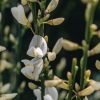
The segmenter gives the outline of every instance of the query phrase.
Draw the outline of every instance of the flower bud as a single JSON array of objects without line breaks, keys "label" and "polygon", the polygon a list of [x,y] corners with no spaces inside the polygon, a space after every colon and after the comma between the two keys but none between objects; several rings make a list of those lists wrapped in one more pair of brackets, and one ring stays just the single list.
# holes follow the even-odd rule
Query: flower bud
[{"label": "flower bud", "polygon": [[29,82],[28,85],[28,87],[32,90],[38,88],[36,87],[38,86],[33,83]]},{"label": "flower bud", "polygon": [[21,0],[21,4],[24,5],[26,5],[28,2],[28,0]]},{"label": "flower bud", "polygon": [[61,39],[58,39],[55,45],[56,46],[54,46],[52,51],[56,53],[57,54],[61,51],[62,47],[62,42],[63,38],[59,38]]},{"label": "flower bud", "polygon": [[86,70],[85,73],[85,77],[88,82],[89,79],[91,74],[91,70]]},{"label": "flower bud", "polygon": [[54,52],[48,52],[48,55],[47,53],[49,61],[54,61],[56,58],[56,53]]},{"label": "flower bud", "polygon": [[92,56],[100,53],[100,43],[98,43],[94,48],[89,51],[88,52],[88,56]]},{"label": "flower bud", "polygon": [[75,83],[75,87],[76,91],[79,91],[80,89],[80,87],[78,83]]},{"label": "flower bud", "polygon": [[10,83],[6,84],[3,86],[2,87],[0,90],[0,93],[4,94],[4,93],[8,92],[8,91],[10,88],[10,84],[8,84]]},{"label": "flower bud", "polygon": [[44,38],[47,43],[48,43],[48,37],[47,34]]},{"label": "flower bud", "polygon": [[100,61],[98,60],[97,59],[95,65],[98,70],[100,70]]},{"label": "flower bud", "polygon": [[97,26],[96,24],[92,24],[91,26],[90,24],[90,28],[92,31],[96,31],[98,27]]},{"label": "flower bud", "polygon": [[59,25],[63,23],[65,19],[63,18],[57,18],[50,20],[46,22],[43,23],[46,24],[47,24],[55,26],[55,25]]},{"label": "flower bud", "polygon": [[0,52],[7,50],[6,49],[5,47],[1,46],[0,47]]},{"label": "flower bud", "polygon": [[13,34],[10,34],[10,38],[9,36],[11,42],[14,43],[16,43],[16,40]]},{"label": "flower bud", "polygon": [[93,87],[92,86],[88,86],[88,87],[78,92],[78,95],[81,96],[86,96],[90,95],[95,91]]},{"label": "flower bud", "polygon": [[68,51],[70,51],[80,49],[80,46],[78,44],[68,40],[64,39],[63,38],[62,44],[63,48]]},{"label": "flower bud", "polygon": [[62,80],[46,80],[44,84],[45,84],[46,87],[53,87],[58,85],[62,83]]},{"label": "flower bud", "polygon": [[57,7],[59,0],[51,0],[51,1],[47,7],[45,11],[45,13],[50,13],[51,12]]},{"label": "flower bud", "polygon": [[67,72],[67,76],[68,80],[71,80],[72,78],[72,73],[71,72]]}]

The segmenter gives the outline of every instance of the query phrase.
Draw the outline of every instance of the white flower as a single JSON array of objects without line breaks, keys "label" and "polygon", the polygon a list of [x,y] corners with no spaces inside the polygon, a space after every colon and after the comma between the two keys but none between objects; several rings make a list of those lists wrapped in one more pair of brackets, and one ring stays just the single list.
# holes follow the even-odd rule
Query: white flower
[{"label": "white flower", "polygon": [[25,67],[21,69],[22,74],[26,76],[28,78],[32,80],[38,80],[39,76],[39,75],[41,72],[43,68],[43,62],[42,58],[35,58],[30,61],[31,60],[22,60],[22,61],[25,65]]},{"label": "white flower", "polygon": [[27,52],[27,56],[28,55],[32,57],[37,57],[42,58],[47,52],[47,44],[44,38],[38,35],[35,35],[32,39],[30,43],[29,48]]},{"label": "white flower", "polygon": [[6,51],[6,48],[2,46],[0,46],[0,52],[4,51],[5,49]]},{"label": "white flower", "polygon": [[17,6],[19,7],[15,7],[11,8],[12,15],[14,16],[14,17],[19,23],[28,27],[30,27],[30,24],[28,20],[25,15],[24,9],[22,5]]},{"label": "white flower", "polygon": [[[54,100],[58,100],[58,93],[55,87],[51,87],[49,88],[45,88],[45,93],[44,100]],[[37,100],[41,100],[41,89],[34,89],[33,91],[35,95],[37,98]],[[47,99],[47,98],[48,98],[49,99]]]}]

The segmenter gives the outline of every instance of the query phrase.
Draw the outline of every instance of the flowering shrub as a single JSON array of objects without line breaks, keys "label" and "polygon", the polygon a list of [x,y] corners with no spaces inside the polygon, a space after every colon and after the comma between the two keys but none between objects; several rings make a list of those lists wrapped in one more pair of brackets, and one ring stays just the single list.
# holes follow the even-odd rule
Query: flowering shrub
[{"label": "flowering shrub", "polygon": [[[17,79],[20,73],[21,73],[29,80],[28,82],[28,86],[31,92],[32,90],[34,95],[36,99],[37,100],[88,100],[88,96],[92,94],[96,91],[100,91],[100,84],[99,80],[98,82],[91,78],[91,74],[92,72],[88,67],[88,62],[89,57],[91,57],[95,55],[100,54],[100,40],[96,45],[96,46],[91,49],[90,47],[93,37],[96,36],[100,39],[100,33],[97,29],[97,25],[93,24],[94,16],[99,0],[81,0],[85,5],[86,3],[85,19],[86,23],[85,33],[85,37],[82,41],[82,45],[69,40],[64,37],[59,38],[55,44],[52,50],[50,50],[49,45],[49,37],[45,32],[46,25],[55,26],[61,25],[65,20],[65,18],[61,17],[51,19],[51,13],[55,10],[58,5],[60,5],[60,0],[51,0],[48,5],[46,5],[47,1],[45,0],[21,0],[21,4],[20,4],[16,7],[11,7],[11,12],[13,16],[18,23],[22,25],[20,29],[19,31],[18,29],[19,35],[20,36],[12,35],[14,34],[9,34],[9,26],[5,27],[5,36],[6,38],[4,40],[6,47],[8,42],[11,42],[13,46],[12,51],[12,52],[7,51],[5,47],[1,46],[0,47],[1,56],[0,65],[0,83],[1,81],[0,90],[0,100],[8,100],[12,99],[16,97],[16,100],[20,100],[20,96],[26,86],[26,82],[23,81],[19,84],[17,84]],[[82,56],[80,60],[76,57],[73,58],[70,71],[65,71],[67,72],[66,77],[66,79],[60,78],[62,74],[62,70],[64,70],[66,65],[66,60],[63,58],[56,68],[57,69],[55,73],[54,72],[52,68],[51,64],[57,57],[61,50],[65,50],[66,52],[71,51],[71,52],[78,51],[82,51]],[[20,43],[22,42],[21,40],[24,34],[29,28],[33,36],[31,40],[30,41],[29,46],[26,53],[29,58],[28,57],[24,59],[20,59],[20,55],[21,53],[20,51],[21,47]],[[7,69],[8,70],[12,70],[10,77],[10,80],[11,84],[9,83],[5,85],[1,84],[3,83],[3,77],[2,73]],[[96,59],[95,65],[98,70],[100,70],[100,61]],[[26,15],[25,9],[29,9],[29,13],[28,18]],[[21,62],[25,65],[22,69],[20,61]],[[76,78],[79,73],[79,80],[78,82]],[[16,93],[11,93],[11,92],[16,91]],[[10,92],[10,94],[6,93]],[[16,66],[16,68],[13,67]],[[10,59],[12,60],[7,60]]]}]

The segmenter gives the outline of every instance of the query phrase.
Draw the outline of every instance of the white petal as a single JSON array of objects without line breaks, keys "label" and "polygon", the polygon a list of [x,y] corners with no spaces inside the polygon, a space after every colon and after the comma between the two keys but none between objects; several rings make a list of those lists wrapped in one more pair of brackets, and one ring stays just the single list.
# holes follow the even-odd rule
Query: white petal
[{"label": "white petal", "polygon": [[28,78],[33,80],[33,75],[34,67],[27,66],[21,69],[21,73]]},{"label": "white petal", "polygon": [[62,48],[62,42],[63,38],[59,38],[61,39],[58,39],[52,51],[56,53],[57,55],[59,53]]},{"label": "white petal", "polygon": [[58,92],[56,88],[54,87],[49,87],[51,88],[46,88],[45,90],[45,94],[49,94],[52,98],[54,100],[58,100]]},{"label": "white petal", "polygon": [[35,34],[31,41],[29,46],[29,50],[31,47],[40,48],[42,50],[43,54],[43,57],[47,52],[47,44],[45,40],[42,36],[36,35]]},{"label": "white petal", "polygon": [[23,25],[27,25],[28,21],[25,15],[24,9],[22,5],[17,6],[19,7],[15,7],[11,8],[11,11],[14,17],[19,23]]},{"label": "white petal", "polygon": [[23,63],[24,63],[25,66],[33,66],[32,62],[30,60],[24,59],[20,61]]},{"label": "white petal", "polygon": [[47,95],[44,96],[44,100],[53,100],[51,96],[47,94]]},{"label": "white petal", "polygon": [[39,48],[35,48],[34,46],[28,49],[30,50],[27,51],[27,55],[29,55],[31,57],[35,57],[42,58],[43,57],[43,53],[41,49]]},{"label": "white petal", "polygon": [[0,93],[6,93],[10,88],[10,84],[6,84],[0,89]]},{"label": "white petal", "polygon": [[[36,62],[34,62],[34,60],[36,60],[36,59],[33,59],[34,64],[33,65],[34,65],[34,73],[33,73],[34,80],[38,80],[40,74],[43,68],[43,60],[42,59],[37,59],[37,61]],[[38,62],[38,63],[37,63]]]},{"label": "white petal", "polygon": [[37,97],[37,100],[41,100],[41,93],[40,89],[34,89],[33,91],[35,96]]}]

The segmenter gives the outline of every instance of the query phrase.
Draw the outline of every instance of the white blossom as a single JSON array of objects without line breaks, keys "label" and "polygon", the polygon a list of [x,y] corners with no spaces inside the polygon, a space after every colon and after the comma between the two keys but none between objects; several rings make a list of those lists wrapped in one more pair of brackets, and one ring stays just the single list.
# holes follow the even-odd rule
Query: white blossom
[{"label": "white blossom", "polygon": [[18,5],[18,7],[12,7],[11,10],[12,14],[14,17],[19,23],[28,27],[30,27],[30,24],[27,18],[26,18],[24,9],[22,5]]},{"label": "white blossom", "polygon": [[47,52],[47,44],[45,40],[42,36],[36,35],[32,38],[32,39],[30,43],[29,48],[27,52],[27,56],[28,55],[32,57],[37,57],[42,58]]},{"label": "white blossom", "polygon": [[43,68],[43,62],[42,58],[35,58],[31,60],[22,60],[22,61],[25,65],[25,67],[21,69],[22,74],[26,76],[28,78],[32,80],[38,80],[39,76],[39,75],[41,72]]}]

